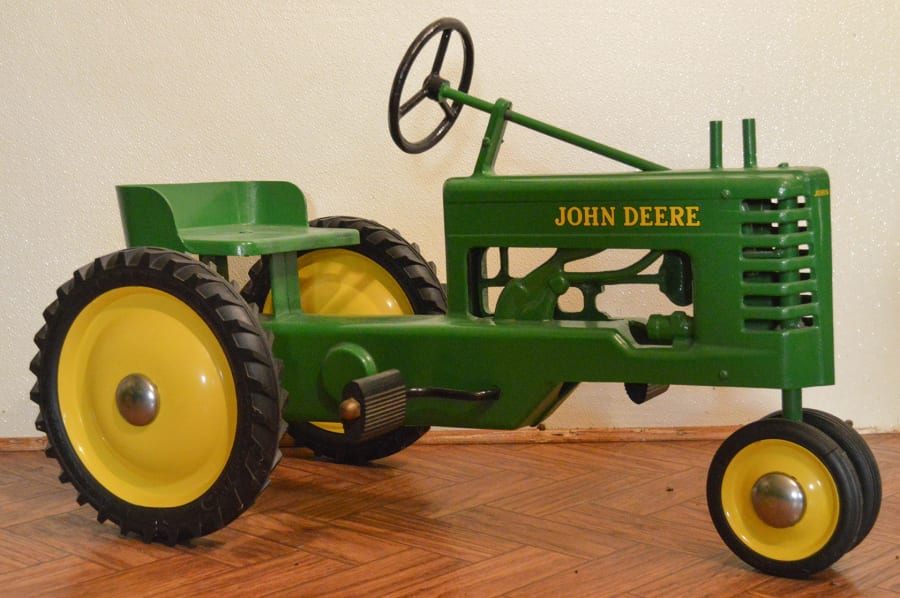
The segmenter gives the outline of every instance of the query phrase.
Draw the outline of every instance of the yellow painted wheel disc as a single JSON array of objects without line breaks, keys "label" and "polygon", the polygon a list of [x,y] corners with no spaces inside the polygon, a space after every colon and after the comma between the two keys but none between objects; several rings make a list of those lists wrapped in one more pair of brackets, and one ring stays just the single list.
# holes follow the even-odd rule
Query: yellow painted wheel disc
[{"label": "yellow painted wheel disc", "polygon": [[[297,267],[301,290],[301,307],[304,312],[319,315],[358,316],[411,315],[414,311],[407,297],[400,286],[390,273],[374,261],[356,252],[343,249],[326,249],[311,252],[300,256],[297,261]],[[343,425],[339,422],[317,422],[310,423],[328,432],[343,435]],[[272,313],[271,292],[265,302],[264,313]]]},{"label": "yellow painted wheel disc", "polygon": [[[374,261],[356,252],[343,249],[324,249],[301,255],[296,262],[301,289],[301,308],[306,313],[324,315],[364,316],[403,315],[413,314],[414,310],[402,289],[390,273]],[[264,313],[272,313],[271,293],[265,302]]]},{"label": "yellow painted wheel disc", "polygon": [[[827,467],[812,452],[793,442],[779,439],[764,439],[747,445],[735,455],[726,468],[721,485],[722,508],[731,530],[750,549],[767,558],[779,561],[797,561],[815,554],[826,546],[835,533],[840,513],[840,502],[837,486]],[[753,487],[762,477],[773,473],[783,474],[793,479],[802,490],[805,500],[805,510],[799,521],[790,527],[776,528],[766,523],[757,515],[752,502]]]},{"label": "yellow painted wheel disc", "polygon": [[[142,507],[178,507],[197,499],[217,481],[230,456],[236,432],[238,408],[234,380],[224,350],[210,327],[189,305],[169,294],[149,287],[131,286],[109,290],[91,301],[73,321],[61,349],[58,372],[58,396],[60,413],[71,447],[93,478],[118,498]],[[127,421],[117,406],[117,387],[122,380],[136,373],[157,387],[159,407],[155,419],[145,425],[133,425]]]}]

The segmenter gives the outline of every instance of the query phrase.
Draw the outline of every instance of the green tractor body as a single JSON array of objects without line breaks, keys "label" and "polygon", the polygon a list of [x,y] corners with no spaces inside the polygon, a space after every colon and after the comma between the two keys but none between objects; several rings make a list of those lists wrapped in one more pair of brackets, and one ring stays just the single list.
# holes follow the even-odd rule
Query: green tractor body
[{"label": "green tractor body", "polygon": [[[119,186],[118,195],[128,249],[104,257],[78,271],[46,312],[33,369],[39,378],[32,398],[42,406],[37,428],[45,430],[64,470],[82,497],[127,532],[172,543],[216,530],[248,508],[280,456],[277,446],[285,425],[297,442],[338,461],[361,462],[390,455],[412,443],[431,426],[512,429],[542,423],[581,382],[620,382],[631,399],[641,404],[674,384],[768,388],[779,391],[781,410],[736,432],[714,456],[706,489],[711,514],[722,539],[746,562],[772,574],[803,577],[825,568],[861,541],[875,522],[882,492],[876,462],[858,434],[836,417],[802,407],[802,388],[834,383],[829,177],[821,167],[757,166],[754,120],[743,121],[743,168],[722,168],[722,123],[711,123],[709,169],[678,171],[513,112],[506,99],[490,103],[467,94],[472,62],[471,38],[461,22],[443,18],[415,39],[396,74],[389,105],[389,131],[402,150],[418,154],[440,141],[465,105],[491,115],[472,176],[446,180],[443,199],[447,281],[443,285],[423,257],[396,232],[367,220],[337,216],[308,223],[304,194],[292,183],[265,181]],[[637,169],[607,174],[500,176],[493,170],[507,124],[511,122]],[[207,449],[222,464],[200,472],[214,481],[209,486],[190,471],[174,472],[173,458],[149,459],[141,439],[158,426],[190,449],[194,432],[178,420],[202,409],[180,394],[186,387],[201,389],[227,432],[222,443],[206,434]],[[399,120],[425,100],[438,102],[445,117],[428,137],[412,143],[402,133]],[[611,314],[603,294],[617,285],[650,290],[656,300],[648,313]],[[433,69],[420,90],[404,101],[402,91],[411,64],[431,38],[440,39]],[[184,340],[179,364],[164,361],[165,339],[134,341],[123,317],[152,337],[154,317]],[[439,76],[452,34],[461,35],[465,61],[458,89]],[[228,256],[261,256],[241,296],[228,283]],[[182,498],[159,497],[154,480],[164,478]],[[200,380],[188,380],[193,356],[207,364]],[[209,391],[206,378],[222,378]]]},{"label": "green tractor body", "polygon": [[[496,388],[491,400],[447,400],[424,393],[409,403],[404,424],[511,429],[543,422],[578,381],[755,387],[789,390],[786,411],[799,413],[797,389],[834,383],[833,355],[829,183],[825,170],[783,166],[776,168],[719,169],[557,176],[497,176],[478,167],[471,177],[449,179],[444,187],[448,304],[448,315],[378,318],[321,316],[302,312],[295,262],[297,252],[352,245],[359,240],[355,230],[309,228],[302,193],[288,182],[246,182],[118,187],[128,244],[166,247],[207,256],[271,255],[274,315],[264,316],[263,325],[275,334],[275,352],[286,364],[282,382],[289,395],[285,417],[289,421],[338,421],[343,386],[351,380],[391,369],[400,370],[409,387],[452,389],[470,393]],[[605,287],[617,284],[653,285],[673,303],[673,312],[614,319],[598,308]],[[568,265],[617,249],[642,251],[633,265],[615,270],[572,271]],[[554,255],[528,273],[515,278],[509,271],[509,252],[524,248],[553,249]],[[572,291],[580,297],[580,311],[562,311],[558,298]],[[360,358],[328,359],[331,350],[348,342]],[[488,275],[488,254],[499,255],[499,268]]]}]

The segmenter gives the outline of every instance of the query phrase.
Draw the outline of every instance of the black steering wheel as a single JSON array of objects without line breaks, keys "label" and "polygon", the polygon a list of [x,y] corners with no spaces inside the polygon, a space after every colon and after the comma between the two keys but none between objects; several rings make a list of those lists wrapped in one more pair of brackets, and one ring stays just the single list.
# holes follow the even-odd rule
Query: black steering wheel
[{"label": "black steering wheel", "polygon": [[[463,23],[454,18],[442,18],[432,23],[421,32],[410,45],[401,62],[396,73],[391,90],[388,109],[389,128],[392,139],[406,153],[421,153],[431,148],[443,138],[456,120],[462,108],[461,104],[438,98],[442,86],[449,82],[440,76],[441,71],[451,37],[454,31],[461,35],[464,57],[461,77],[456,90],[467,92],[471,81],[474,59],[473,45],[470,34]],[[426,98],[437,101],[444,112],[444,117],[433,131],[419,141],[413,142],[405,138],[400,130],[400,120]],[[437,52],[432,67],[421,88],[409,99],[401,104],[401,95],[410,69],[424,46],[439,33],[441,36]]]}]

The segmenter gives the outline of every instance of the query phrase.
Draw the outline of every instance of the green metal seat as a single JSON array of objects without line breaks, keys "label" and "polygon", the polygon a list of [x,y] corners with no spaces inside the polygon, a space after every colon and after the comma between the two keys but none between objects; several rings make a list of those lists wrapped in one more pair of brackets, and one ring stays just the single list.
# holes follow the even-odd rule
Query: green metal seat
[{"label": "green metal seat", "polygon": [[203,255],[220,256],[250,256],[354,245],[359,242],[358,232],[351,229],[319,229],[308,225],[305,199],[301,190],[292,183],[276,181],[239,181],[228,182],[117,186],[118,199],[128,246],[157,246]]}]

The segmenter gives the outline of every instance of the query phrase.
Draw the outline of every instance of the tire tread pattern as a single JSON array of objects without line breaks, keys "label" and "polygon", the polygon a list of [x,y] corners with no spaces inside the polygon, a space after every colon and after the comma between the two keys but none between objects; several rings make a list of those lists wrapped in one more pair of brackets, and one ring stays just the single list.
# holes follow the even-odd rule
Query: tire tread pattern
[{"label": "tire tread pattern", "polygon": [[[171,545],[218,530],[248,509],[268,482],[268,476],[280,456],[278,443],[285,426],[280,414],[286,395],[280,387],[271,349],[271,337],[265,335],[253,312],[231,285],[208,267],[187,254],[160,248],[136,247],[108,254],[75,271],[72,278],[57,289],[57,298],[44,311],[45,323],[34,338],[38,351],[30,365],[37,380],[30,397],[40,408],[34,427],[47,434],[48,445],[46,455],[57,460],[62,470],[59,481],[75,486],[78,504],[89,504],[96,510],[98,522],[110,521],[118,525],[122,536],[133,533],[146,542],[159,541]],[[92,299],[113,288],[132,285],[152,286],[179,298],[197,312],[216,335],[229,361],[238,394],[238,425],[231,454],[220,476],[205,493],[185,505],[164,508],[133,505],[118,497],[98,483],[82,463],[69,443],[59,411],[56,383],[56,372],[63,343],[69,328],[78,314]]]}]

